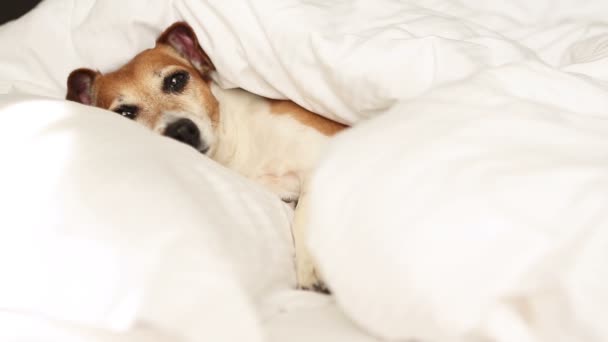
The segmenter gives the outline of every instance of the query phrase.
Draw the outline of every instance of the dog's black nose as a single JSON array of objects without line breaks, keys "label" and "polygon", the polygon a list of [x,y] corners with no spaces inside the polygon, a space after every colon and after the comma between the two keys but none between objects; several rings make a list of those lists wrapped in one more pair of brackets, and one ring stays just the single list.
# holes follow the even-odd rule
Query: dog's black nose
[{"label": "dog's black nose", "polygon": [[176,121],[168,125],[165,130],[164,133],[165,136],[172,138],[198,149],[200,142],[200,132],[198,128],[194,122],[187,118],[183,118]]}]

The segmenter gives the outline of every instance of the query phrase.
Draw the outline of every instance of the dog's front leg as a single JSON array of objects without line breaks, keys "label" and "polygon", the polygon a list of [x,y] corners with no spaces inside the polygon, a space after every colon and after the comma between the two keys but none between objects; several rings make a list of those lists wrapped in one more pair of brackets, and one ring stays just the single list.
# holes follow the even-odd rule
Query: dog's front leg
[{"label": "dog's front leg", "polygon": [[313,259],[309,252],[307,244],[307,235],[309,212],[309,202],[305,185],[303,186],[298,201],[294,216],[292,227],[295,248],[296,268],[298,287],[302,289],[313,290],[321,292],[329,293],[318,272]]}]

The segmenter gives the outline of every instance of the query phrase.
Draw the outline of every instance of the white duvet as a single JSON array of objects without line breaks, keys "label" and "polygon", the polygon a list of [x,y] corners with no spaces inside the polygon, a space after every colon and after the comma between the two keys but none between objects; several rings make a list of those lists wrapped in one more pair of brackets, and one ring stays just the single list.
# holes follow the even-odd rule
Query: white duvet
[{"label": "white duvet", "polygon": [[[3,163],[0,192],[3,281],[0,290],[0,307],[8,312],[0,333],[13,338],[30,330],[11,323],[23,312],[134,337],[162,339],[163,334],[137,335],[142,327],[193,340],[246,341],[285,339],[279,313],[287,306],[267,304],[277,291],[293,284],[288,210],[268,193],[180,146],[102,111],[33,97],[41,95],[59,99],[65,95],[65,78],[72,69],[83,66],[109,71],[150,45],[161,30],[176,20],[188,20],[219,71],[216,80],[225,87],[238,86],[265,96],[289,98],[310,109],[356,127],[337,138],[325,156],[311,186],[314,206],[309,244],[342,312],[362,329],[335,335],[307,315],[293,314],[289,327],[296,333],[309,324],[318,333],[309,340],[406,339],[442,341],[608,341],[604,317],[608,317],[608,278],[604,265],[608,251],[608,5],[604,0],[576,1],[370,0],[142,1],[47,0],[24,18],[0,28],[0,107]],[[331,314],[333,327],[345,323]],[[35,286],[51,278],[48,287]]]}]

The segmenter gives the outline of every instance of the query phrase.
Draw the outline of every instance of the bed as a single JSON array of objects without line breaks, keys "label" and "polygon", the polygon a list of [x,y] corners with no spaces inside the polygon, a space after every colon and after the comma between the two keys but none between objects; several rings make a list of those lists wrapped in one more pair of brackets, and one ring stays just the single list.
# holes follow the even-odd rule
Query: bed
[{"label": "bed", "polygon": [[[0,172],[0,340],[5,341],[284,341],[296,342],[449,341],[608,341],[608,270],[608,104],[608,4],[602,0],[475,1],[471,0],[350,1],[332,0],[169,0],[46,0],[22,18],[0,26]],[[66,77],[72,69],[85,66],[108,72],[152,45],[158,33],[177,20],[188,20],[218,71],[214,78],[222,87],[239,87],[270,98],[286,98],[334,120],[354,126],[332,140],[311,182],[312,213],[308,244],[333,295],[295,290],[290,207],[259,186],[218,165],[186,147],[103,110],[64,101]]]}]

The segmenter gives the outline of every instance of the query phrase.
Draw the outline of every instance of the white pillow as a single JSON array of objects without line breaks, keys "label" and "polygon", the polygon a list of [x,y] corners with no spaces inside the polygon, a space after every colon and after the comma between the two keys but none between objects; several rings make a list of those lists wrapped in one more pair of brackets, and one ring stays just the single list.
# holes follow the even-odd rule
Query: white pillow
[{"label": "white pillow", "polygon": [[0,183],[0,271],[0,309],[25,312],[116,331],[128,330],[138,323],[145,323],[166,332],[194,338],[198,341],[260,340],[256,315],[250,304],[273,289],[284,289],[294,285],[293,253],[290,229],[291,210],[271,193],[209,160],[188,146],[157,135],[137,124],[106,111],[69,102],[13,95],[0,96],[0,153],[2,160]]}]

